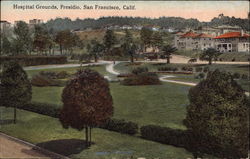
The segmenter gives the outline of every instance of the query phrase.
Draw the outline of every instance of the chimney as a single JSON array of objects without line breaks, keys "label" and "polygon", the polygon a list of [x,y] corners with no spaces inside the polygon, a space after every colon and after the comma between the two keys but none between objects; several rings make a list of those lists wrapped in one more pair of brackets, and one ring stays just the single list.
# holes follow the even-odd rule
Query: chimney
[{"label": "chimney", "polygon": [[242,29],[241,28],[240,36],[242,37],[244,34],[244,30]]}]

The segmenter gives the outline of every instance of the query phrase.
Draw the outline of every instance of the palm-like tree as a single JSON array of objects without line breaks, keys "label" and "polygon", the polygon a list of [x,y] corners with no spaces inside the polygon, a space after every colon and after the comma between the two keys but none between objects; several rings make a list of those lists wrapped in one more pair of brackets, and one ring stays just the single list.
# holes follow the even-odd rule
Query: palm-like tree
[{"label": "palm-like tree", "polygon": [[205,60],[209,62],[209,65],[211,65],[213,60],[216,60],[217,58],[221,53],[216,50],[217,49],[211,48],[207,48],[209,49],[204,50],[200,57],[201,60]]},{"label": "palm-like tree", "polygon": [[167,64],[171,63],[170,62],[170,60],[172,53],[173,53],[177,51],[177,49],[171,45],[164,45],[161,50],[163,55],[164,55],[167,60]]}]

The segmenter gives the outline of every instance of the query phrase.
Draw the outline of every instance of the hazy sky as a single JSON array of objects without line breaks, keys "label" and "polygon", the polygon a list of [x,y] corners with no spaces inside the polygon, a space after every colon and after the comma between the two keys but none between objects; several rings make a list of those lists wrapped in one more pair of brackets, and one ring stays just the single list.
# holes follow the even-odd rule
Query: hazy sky
[{"label": "hazy sky", "polygon": [[[46,21],[53,18],[60,17],[68,17],[75,20],[78,16],[80,19],[87,18],[98,18],[102,16],[131,16],[150,17],[155,18],[162,16],[171,16],[189,18],[196,18],[201,21],[210,21],[213,17],[217,17],[221,13],[227,16],[233,16],[237,17],[246,18],[249,11],[249,1],[164,1],[126,1],[70,1],[39,1],[1,1],[1,20],[6,20],[12,23],[16,20],[22,20],[27,21],[35,18],[42,19]],[[125,5],[135,5],[137,10],[71,10],[61,10],[63,9],[53,10],[39,9],[27,10],[13,9],[13,4],[22,5],[54,5],[60,7],[60,5],[77,5],[81,6],[86,5],[117,5],[122,8],[124,4]]]}]

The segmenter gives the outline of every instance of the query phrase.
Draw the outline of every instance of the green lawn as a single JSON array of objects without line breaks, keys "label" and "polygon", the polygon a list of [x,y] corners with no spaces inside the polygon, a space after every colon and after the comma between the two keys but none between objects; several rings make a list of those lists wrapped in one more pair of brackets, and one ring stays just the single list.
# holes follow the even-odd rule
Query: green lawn
[{"label": "green lawn", "polygon": [[[124,119],[135,122],[141,125],[152,124],[171,127],[174,128],[185,129],[181,121],[185,118],[186,112],[186,106],[188,103],[187,95],[190,87],[176,84],[166,83],[156,86],[124,86],[117,83],[110,83],[111,93],[113,98],[115,111],[114,116],[115,118]],[[33,87],[33,96],[32,101],[42,102],[54,104],[61,105],[61,94],[63,87]]]},{"label": "green lawn", "polygon": [[96,128],[93,131],[92,137],[94,144],[90,148],[86,149],[83,142],[84,136],[84,132],[75,130],[70,128],[66,129],[62,128],[61,124],[57,119],[42,115],[21,110],[17,110],[17,124],[8,124],[7,122],[12,119],[13,113],[13,109],[0,107],[1,115],[2,122],[6,121],[6,124],[1,124],[0,131],[12,136],[19,138],[46,148],[53,151],[66,155],[73,158],[90,159],[101,159],[105,158],[110,159],[111,157],[122,158],[135,157],[158,158],[170,158],[181,159],[185,158],[192,157],[192,154],[184,149],[145,140],[135,137],[118,133]]}]

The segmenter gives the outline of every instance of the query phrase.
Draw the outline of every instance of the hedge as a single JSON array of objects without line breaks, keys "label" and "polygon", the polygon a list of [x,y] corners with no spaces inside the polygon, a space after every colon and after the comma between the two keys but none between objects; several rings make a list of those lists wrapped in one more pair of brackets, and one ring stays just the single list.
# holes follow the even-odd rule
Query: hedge
[{"label": "hedge", "polygon": [[59,118],[60,112],[60,108],[57,108],[60,106],[53,104],[44,103],[34,102],[30,102],[30,103],[20,106],[17,107],[17,108],[29,111],[40,114],[45,115],[56,118]]},{"label": "hedge", "polygon": [[67,63],[67,57],[65,56],[0,56],[0,63],[2,63],[14,60],[18,62],[20,65],[25,66],[31,66],[40,65],[57,64],[63,64]]},{"label": "hedge", "polygon": [[130,76],[126,78],[122,81],[121,82],[122,85],[130,86],[141,85],[158,85],[162,83],[160,81],[157,74],[156,73],[144,72],[145,73],[141,73],[137,75],[131,76]]},{"label": "hedge", "polygon": [[191,146],[192,140],[191,133],[190,133],[187,131],[177,129],[173,129],[166,127],[162,127],[154,125],[148,125],[146,126],[142,126],[140,129],[142,138],[153,141],[159,142],[165,144],[173,145],[178,147],[182,147],[186,148]]},{"label": "hedge", "polygon": [[105,129],[118,132],[126,134],[133,135],[138,133],[138,124],[134,123],[135,122],[126,121],[122,119],[111,119],[109,120],[104,124],[98,127]]},{"label": "hedge", "polygon": [[[107,122],[102,125],[98,126],[100,128],[125,134],[133,135],[138,133],[138,124],[134,123],[135,122],[126,121],[122,119],[109,119]],[[30,103],[20,106],[17,107],[17,108],[29,111],[40,114],[45,115],[56,118],[59,118],[60,114],[60,109],[58,105],[52,104],[43,103],[35,102],[30,102]]]}]

